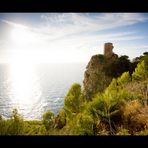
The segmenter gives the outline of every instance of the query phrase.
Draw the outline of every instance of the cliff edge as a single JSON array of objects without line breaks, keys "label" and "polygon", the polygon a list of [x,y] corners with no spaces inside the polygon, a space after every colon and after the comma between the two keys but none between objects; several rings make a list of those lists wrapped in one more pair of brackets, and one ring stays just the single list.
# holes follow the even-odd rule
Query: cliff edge
[{"label": "cliff edge", "polygon": [[118,58],[118,55],[114,53],[113,54],[112,48],[113,50],[113,44],[111,43],[105,43],[104,46],[104,55],[100,54],[99,54],[92,56],[86,68],[86,70],[84,74],[84,82],[83,80],[84,94],[87,99],[91,99],[96,92],[101,92],[108,86],[112,79],[112,77],[107,75],[106,76],[106,71],[110,66],[112,64],[116,62]]}]

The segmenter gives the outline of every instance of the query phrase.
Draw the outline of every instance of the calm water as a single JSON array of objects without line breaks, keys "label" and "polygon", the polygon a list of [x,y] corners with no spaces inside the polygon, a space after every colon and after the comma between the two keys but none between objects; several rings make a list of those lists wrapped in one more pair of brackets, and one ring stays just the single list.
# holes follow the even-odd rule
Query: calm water
[{"label": "calm water", "polygon": [[20,67],[20,64],[12,65],[1,64],[0,67],[0,114],[7,118],[9,118],[12,112],[12,108],[17,108],[20,114],[21,113],[25,119],[41,119],[42,113],[49,110],[53,111],[56,114],[61,107],[63,106],[64,98],[64,97],[72,84],[76,82],[82,84],[83,79],[84,77],[84,73],[86,65],[84,64],[49,64],[31,65],[33,66],[27,65],[21,65]]}]

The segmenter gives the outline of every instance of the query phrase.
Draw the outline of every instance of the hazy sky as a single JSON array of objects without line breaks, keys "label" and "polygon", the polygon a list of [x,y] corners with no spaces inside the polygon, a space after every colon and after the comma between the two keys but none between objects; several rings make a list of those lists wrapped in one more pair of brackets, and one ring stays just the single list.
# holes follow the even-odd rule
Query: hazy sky
[{"label": "hazy sky", "polygon": [[105,42],[111,42],[115,45],[113,51],[119,55],[128,55],[131,59],[142,54],[143,52],[148,51],[148,13],[0,13],[0,62],[26,62],[31,63],[54,62],[88,62],[93,54],[103,54],[103,47]]}]

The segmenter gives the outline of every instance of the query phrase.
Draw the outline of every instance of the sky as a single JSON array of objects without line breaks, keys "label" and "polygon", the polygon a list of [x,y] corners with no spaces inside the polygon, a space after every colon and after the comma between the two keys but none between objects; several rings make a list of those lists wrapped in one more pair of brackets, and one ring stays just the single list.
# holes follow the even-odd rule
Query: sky
[{"label": "sky", "polygon": [[141,55],[148,50],[148,13],[0,13],[0,63],[66,63],[73,63],[75,62],[88,63],[92,55],[99,54],[103,54],[104,47],[104,43],[108,42],[112,42],[114,47],[113,52],[119,55],[128,55],[131,60],[136,57]]}]

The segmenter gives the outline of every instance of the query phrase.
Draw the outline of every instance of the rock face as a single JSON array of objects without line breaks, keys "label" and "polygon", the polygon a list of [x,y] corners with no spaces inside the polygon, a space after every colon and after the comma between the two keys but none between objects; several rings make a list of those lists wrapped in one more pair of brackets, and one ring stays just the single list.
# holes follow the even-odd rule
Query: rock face
[{"label": "rock face", "polygon": [[104,55],[99,54],[97,55],[92,56],[91,59],[88,64],[85,71],[83,84],[84,90],[84,94],[86,98],[86,99],[90,99],[94,96],[96,92],[102,92],[108,85],[111,81],[112,78],[109,77],[105,75],[105,73],[104,69],[115,60],[118,58],[118,55],[114,54],[112,51],[113,47],[112,43],[105,43],[104,46]]}]

